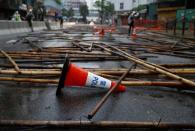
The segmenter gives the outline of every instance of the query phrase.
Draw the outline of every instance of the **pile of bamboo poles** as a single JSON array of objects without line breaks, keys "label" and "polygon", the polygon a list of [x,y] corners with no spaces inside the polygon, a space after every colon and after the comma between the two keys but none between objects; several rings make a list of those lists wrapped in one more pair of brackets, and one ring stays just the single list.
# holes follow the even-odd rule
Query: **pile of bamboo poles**
[{"label": "pile of bamboo poles", "polygon": [[[123,61],[129,61],[137,64],[138,68],[128,70],[124,68],[102,69],[90,68],[85,69],[96,74],[115,81],[120,80],[121,84],[131,88],[144,87],[146,88],[151,86],[156,87],[165,87],[176,88],[182,90],[195,90],[195,81],[192,76],[195,76],[195,63],[187,64],[169,64],[159,65],[145,61],[139,58],[142,52],[147,53],[153,53],[173,55],[185,57],[193,58],[192,53],[185,53],[182,51],[187,51],[193,49],[195,45],[189,44],[183,44],[180,42],[173,43],[165,39],[153,39],[156,35],[152,35],[147,37],[141,36],[140,38],[151,42],[152,41],[156,42],[155,44],[137,43],[124,44],[118,43],[111,46],[102,42],[98,43],[90,42],[82,44],[83,40],[74,40],[75,37],[71,38],[61,33],[50,32],[50,33],[31,34],[26,37],[35,37],[39,40],[62,39],[72,43],[72,47],[40,47],[35,44],[37,41],[32,41],[28,39],[25,39],[21,42],[28,42],[34,49],[25,51],[5,51],[1,50],[0,57],[1,62],[0,65],[0,81],[23,82],[45,84],[53,84],[57,86],[61,72],[63,66],[57,66],[63,64],[66,55],[68,55],[71,61],[98,61],[109,60],[114,61],[118,60]],[[195,128],[194,124],[176,123],[145,122],[122,122],[104,121],[100,122],[80,121],[64,121],[60,122],[52,121],[9,121],[1,120],[0,125],[5,126],[5,125],[22,126],[49,126],[53,127],[80,126],[82,125],[90,127],[123,127],[164,128],[176,127],[177,128]]]},{"label": "pile of bamboo poles", "polygon": [[[75,36],[68,33],[66,37],[62,32],[46,32],[48,33],[31,34],[27,35],[23,42],[28,42],[29,44],[33,44],[34,48],[32,50],[22,51],[1,51],[0,58],[4,63],[0,63],[0,80],[3,81],[32,82],[30,83],[44,83],[57,84],[61,71],[61,67],[67,53],[71,61],[98,61],[109,60],[113,61],[120,60],[131,60],[135,61],[140,64],[151,68],[150,70],[142,69],[134,69],[129,72],[126,77],[122,83],[128,86],[144,86],[146,85],[151,86],[155,86],[182,87],[185,85],[183,82],[171,81],[167,78],[160,81],[151,76],[165,76],[171,72],[175,78],[179,78],[174,74],[181,75],[187,75],[191,76],[195,74],[195,64],[170,64],[162,65],[165,69],[166,67],[174,69],[166,70],[164,75],[164,69],[161,73],[162,68],[157,67],[153,68],[153,65],[149,65],[140,60],[140,51],[148,52],[152,53],[159,52],[171,52],[178,53],[182,50],[188,50],[192,48],[192,44],[188,44],[174,43],[166,42],[166,39],[155,39],[156,44],[138,43],[124,44],[114,44],[114,47],[123,52],[130,52],[133,57],[130,57],[128,53],[124,55],[120,55],[112,51],[112,46],[106,46],[97,43],[91,42],[86,42],[80,39],[74,40],[68,37],[81,37],[82,34]],[[29,37],[35,37],[42,40],[55,39],[61,38],[65,40],[66,39],[72,43],[72,47],[38,47],[35,43],[36,41],[29,40]],[[86,69],[98,75],[105,77],[109,79],[117,80],[127,69]],[[146,37],[140,36],[141,39],[153,40],[153,35]],[[148,56],[144,58],[148,58]],[[15,78],[13,77],[18,76]],[[142,76],[143,78],[139,77]]]},{"label": "pile of bamboo poles", "polygon": [[195,58],[195,55],[193,49],[194,51],[195,47],[194,41],[190,40],[185,40],[185,41],[182,39],[174,39],[167,37],[161,38],[164,36],[160,35],[154,33],[146,36],[139,36],[140,39],[146,40],[146,42],[155,42],[155,47],[153,43],[153,45],[141,44],[140,46],[141,46],[146,49],[145,51],[149,53],[160,54],[164,55],[168,55],[180,57],[189,58]]}]

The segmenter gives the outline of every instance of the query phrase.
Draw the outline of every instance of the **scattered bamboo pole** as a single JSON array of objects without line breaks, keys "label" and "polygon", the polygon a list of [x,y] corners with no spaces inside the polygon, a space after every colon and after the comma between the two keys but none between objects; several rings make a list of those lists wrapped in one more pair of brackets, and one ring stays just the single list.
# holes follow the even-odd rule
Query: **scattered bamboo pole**
[{"label": "scattered bamboo pole", "polygon": [[19,73],[21,72],[18,66],[14,60],[5,52],[2,50],[0,50],[1,53],[7,58],[8,58],[8,59],[13,66],[14,66],[15,70]]},{"label": "scattered bamboo pole", "polygon": [[72,42],[73,45],[79,48],[84,51],[90,52],[92,51],[88,49],[90,48],[86,48],[82,46],[81,45],[76,43],[77,42]]},{"label": "scattered bamboo pole", "polygon": [[19,74],[17,71],[13,70],[0,70],[0,74],[12,74],[12,75],[16,74],[27,75],[60,75],[60,72],[62,71],[58,70],[51,70],[53,69],[47,70],[42,70],[44,69],[40,70],[23,70],[21,69]]},{"label": "scattered bamboo pole", "polygon": [[[9,54],[10,57],[20,59],[24,58],[27,59],[55,59],[64,58],[64,55],[58,54],[60,55],[54,54],[56,55],[38,55],[40,54],[33,55],[27,54],[29,55],[23,54],[16,54],[18,55],[13,54]],[[118,56],[104,55],[84,55],[70,54],[69,57],[72,58],[100,58],[104,59],[102,58],[109,59],[125,59],[123,58]],[[2,56],[0,55],[0,57],[4,57]]]},{"label": "scattered bamboo pole", "polygon": [[68,127],[78,128],[82,127],[89,128],[93,128],[97,127],[102,128],[142,128],[161,129],[194,129],[195,127],[195,123],[187,123],[169,122],[162,122],[156,121],[148,122],[124,121],[45,121],[27,120],[0,120],[0,126],[3,127],[7,126],[12,127],[19,127],[23,126],[28,127],[40,127],[38,126],[49,128],[53,127],[58,128],[64,128]]},{"label": "scattered bamboo pole", "polygon": [[[88,69],[91,71],[94,71],[95,73],[102,74],[116,75],[120,75],[126,71],[124,70],[92,70]],[[137,70],[133,70],[129,72],[129,75],[148,75],[159,74],[158,72],[146,70],[142,70],[136,69]],[[170,72],[177,74],[195,74],[195,69],[170,69]]]},{"label": "scattered bamboo pole", "polygon": [[26,78],[22,78],[8,77],[0,77],[0,81],[8,81],[23,82],[36,83],[51,84],[58,84],[58,80],[56,79],[38,79]]},{"label": "scattered bamboo pole", "polygon": [[[164,70],[158,67],[154,66],[154,64],[151,64],[140,59],[132,56],[125,52],[115,47],[105,44],[107,46],[113,47],[111,48],[114,49],[120,53],[113,52],[112,50],[107,49],[103,47],[105,50],[119,55],[122,56],[127,59],[134,62],[147,68],[154,71],[158,72],[167,76],[174,79],[186,84],[186,86],[189,86],[195,89],[195,82],[192,81],[181,77],[170,72]],[[98,46],[97,43],[96,46]]]},{"label": "scattered bamboo pole", "polygon": [[[16,71],[12,69],[4,69],[6,70],[0,69],[0,74],[9,74],[16,75],[14,74],[29,75],[60,75],[61,71],[61,69],[59,68],[56,69],[54,68],[50,69],[20,69],[20,73],[19,73]],[[98,75],[113,75],[111,76],[117,75],[121,75],[127,71],[126,69],[110,69],[106,70],[100,69],[102,70],[90,69],[86,69],[89,70],[91,72],[92,72]],[[145,70],[135,69],[131,70],[128,74],[129,75],[149,75],[158,74],[158,72]],[[195,69],[173,69],[171,70],[170,71],[177,74],[195,74]]]},{"label": "scattered bamboo pole", "polygon": [[186,63],[182,64],[162,64],[159,66],[163,66],[168,68],[177,67],[195,67],[195,63]]},{"label": "scattered bamboo pole", "polygon": [[94,116],[103,105],[111,94],[115,91],[113,90],[116,90],[119,85],[122,81],[127,75],[130,70],[131,72],[131,70],[134,66],[136,64],[134,64],[131,66],[130,67],[120,78],[114,86],[115,87],[113,87],[110,89],[109,90],[106,94],[98,103],[94,108],[88,115],[88,118],[89,120],[93,118]]},{"label": "scattered bamboo pole", "polygon": [[[193,88],[187,87],[186,86],[186,85],[180,82],[174,81],[164,81],[166,82],[158,81],[123,81],[120,83],[130,88],[135,88],[136,86],[136,88],[140,86],[146,86],[163,87],[167,87],[179,89],[186,90],[194,90]],[[57,85],[59,81],[58,79],[46,79],[30,78],[23,78],[7,77],[0,77],[0,81],[7,81],[22,82],[31,83],[48,84],[53,84]]]}]

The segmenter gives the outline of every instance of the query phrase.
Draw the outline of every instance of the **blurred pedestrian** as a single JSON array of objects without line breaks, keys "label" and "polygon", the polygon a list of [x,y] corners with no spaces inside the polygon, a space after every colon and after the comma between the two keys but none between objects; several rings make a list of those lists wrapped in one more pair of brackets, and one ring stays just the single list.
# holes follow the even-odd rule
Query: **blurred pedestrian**
[{"label": "blurred pedestrian", "polygon": [[18,11],[16,11],[13,16],[12,19],[13,21],[17,21],[20,22],[21,21],[21,17]]},{"label": "blurred pedestrian", "polygon": [[28,21],[29,27],[30,27],[32,32],[34,32],[33,25],[32,23],[34,15],[33,16],[32,9],[30,9],[27,13],[26,17],[27,23]]},{"label": "blurred pedestrian", "polygon": [[62,16],[59,17],[60,23],[60,28],[63,29],[63,24],[64,20]]},{"label": "blurred pedestrian", "polygon": [[58,14],[59,13],[55,12],[55,20],[57,23],[58,19]]},{"label": "blurred pedestrian", "polygon": [[118,24],[118,19],[116,18],[114,18],[115,25],[117,26]]},{"label": "blurred pedestrian", "polygon": [[131,33],[134,27],[134,19],[132,15],[131,17],[131,13],[128,18],[128,23],[129,27],[128,31],[128,35],[131,35]]}]

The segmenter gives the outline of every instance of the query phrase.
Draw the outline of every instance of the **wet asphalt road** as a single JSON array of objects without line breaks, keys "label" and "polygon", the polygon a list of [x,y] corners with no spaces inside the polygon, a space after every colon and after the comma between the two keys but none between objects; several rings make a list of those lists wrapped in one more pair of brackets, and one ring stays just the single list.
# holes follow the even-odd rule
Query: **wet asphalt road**
[{"label": "wet asphalt road", "polygon": [[[86,120],[87,115],[104,95],[107,92],[100,90],[85,89],[71,88],[63,88],[63,95],[60,97],[56,97],[55,93],[57,86],[55,85],[37,85],[21,83],[9,82],[0,82],[0,119],[3,120]],[[176,90],[171,90],[167,88],[151,87],[129,87],[125,93],[118,94],[114,94],[109,98],[101,109],[96,115],[93,120],[95,121],[100,120],[107,120],[136,121],[158,121],[161,119],[162,122],[187,122],[185,123],[195,122],[195,97],[194,93],[186,92],[179,92]],[[163,56],[159,55],[158,58],[151,58],[147,60],[157,63],[178,63],[178,61],[185,63],[193,62],[195,60],[186,59],[182,59],[173,57]],[[1,38],[1,49],[10,50],[21,50],[30,48],[28,45],[22,44],[15,45],[11,44],[5,44],[5,41],[16,38],[14,36],[10,38]],[[100,62],[94,63],[93,61],[92,66],[108,68],[115,67],[128,67],[130,62],[124,62],[120,63],[114,62]],[[76,63],[79,65],[82,63]]]}]

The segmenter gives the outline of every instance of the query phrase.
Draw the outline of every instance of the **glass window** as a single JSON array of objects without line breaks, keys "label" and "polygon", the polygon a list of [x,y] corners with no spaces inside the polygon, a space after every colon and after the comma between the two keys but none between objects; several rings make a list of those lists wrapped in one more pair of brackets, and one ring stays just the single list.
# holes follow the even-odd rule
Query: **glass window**
[{"label": "glass window", "polygon": [[124,3],[120,3],[120,9],[124,9]]}]

